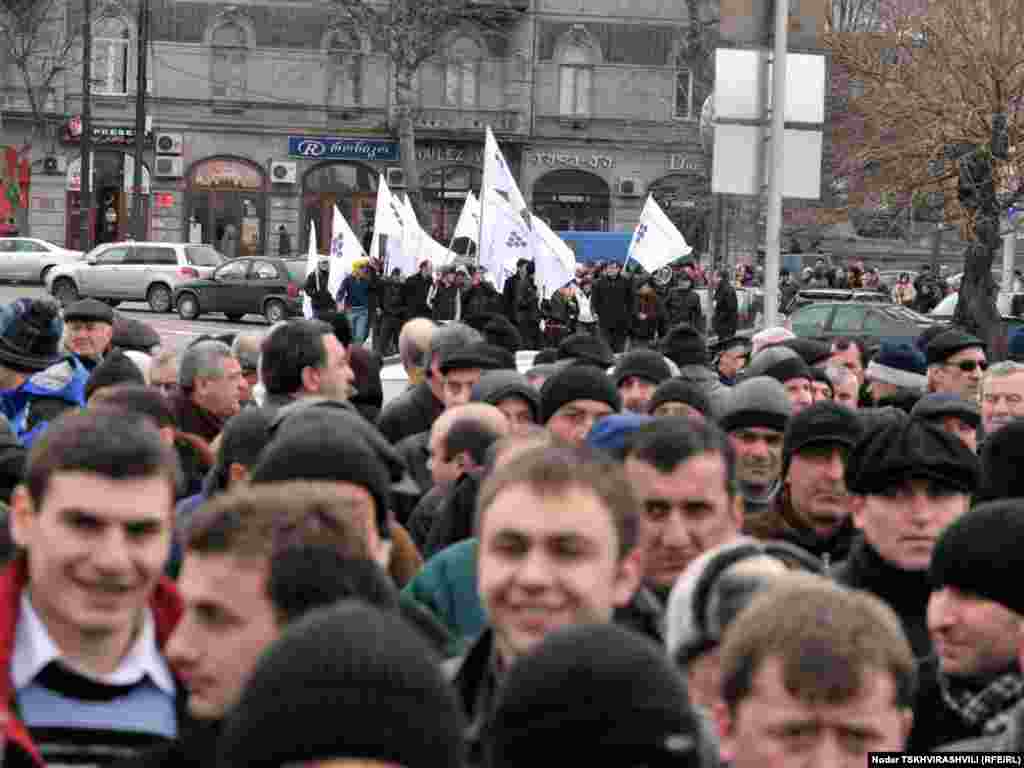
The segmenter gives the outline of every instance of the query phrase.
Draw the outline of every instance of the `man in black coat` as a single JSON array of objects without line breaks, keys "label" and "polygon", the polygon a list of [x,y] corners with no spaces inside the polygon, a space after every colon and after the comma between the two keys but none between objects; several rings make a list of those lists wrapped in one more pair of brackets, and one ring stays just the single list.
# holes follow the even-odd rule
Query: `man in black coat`
[{"label": "man in black coat", "polygon": [[716,283],[712,327],[719,340],[729,339],[735,336],[738,326],[738,299],[736,291],[730,283],[728,277],[728,270],[718,270],[715,274]]},{"label": "man in black coat", "polygon": [[406,307],[403,294],[404,288],[401,277],[401,269],[394,268],[389,277],[382,278],[378,284],[378,289],[380,316],[376,332],[373,337],[374,353],[382,357],[387,354],[391,354],[393,349],[397,351],[399,333],[406,317]]},{"label": "man in black coat", "polygon": [[702,333],[706,333],[706,324],[701,305],[700,297],[694,289],[693,279],[689,271],[683,271],[677,279],[676,285],[672,289],[669,294],[667,310],[671,327],[683,324],[688,324]]},{"label": "man in black coat", "polygon": [[602,333],[614,352],[622,352],[630,329],[633,303],[633,287],[630,278],[621,274],[620,264],[613,262],[606,267],[605,275],[595,282],[591,302],[594,313],[598,316],[598,322]]},{"label": "man in black coat", "polygon": [[431,318],[431,310],[427,301],[433,282],[431,275],[431,264],[429,260],[423,260],[419,266],[419,270],[416,274],[412,275],[405,281],[403,299],[405,307],[405,317],[409,319],[418,317]]}]

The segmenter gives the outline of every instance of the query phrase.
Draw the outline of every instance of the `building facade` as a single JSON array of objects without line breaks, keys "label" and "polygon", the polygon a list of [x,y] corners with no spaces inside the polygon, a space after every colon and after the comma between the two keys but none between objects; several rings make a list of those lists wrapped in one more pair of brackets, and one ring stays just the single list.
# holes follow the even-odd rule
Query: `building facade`
[{"label": "building facade", "polygon": [[[387,51],[356,27],[329,23],[329,7],[317,3],[269,1],[228,6],[205,0],[151,0],[145,164],[142,187],[149,239],[206,242],[233,254],[304,252],[311,225],[315,225],[321,250],[327,250],[332,212],[337,205],[359,234],[370,226],[380,173],[393,187],[403,187],[401,152],[393,133],[394,79]],[[653,192],[691,242],[706,242],[710,213],[710,164],[701,145],[699,118],[708,90],[690,73],[682,34],[689,22],[686,4],[651,0],[531,0],[506,12],[507,31],[497,36],[469,28],[452,30],[414,79],[417,171],[422,182],[428,229],[443,243],[450,236],[467,190],[480,191],[484,127],[492,126],[532,208],[557,230],[632,230],[648,192]],[[137,31],[131,6],[97,2],[93,35],[93,182],[96,204],[90,222],[93,243],[127,238],[132,204]],[[49,146],[33,149],[29,220],[31,234],[74,248],[80,243],[80,72],[71,71],[55,86],[49,105],[60,126]],[[0,143],[20,144],[30,129],[17,96],[17,74],[8,66]],[[69,5],[66,24],[81,25]]]}]

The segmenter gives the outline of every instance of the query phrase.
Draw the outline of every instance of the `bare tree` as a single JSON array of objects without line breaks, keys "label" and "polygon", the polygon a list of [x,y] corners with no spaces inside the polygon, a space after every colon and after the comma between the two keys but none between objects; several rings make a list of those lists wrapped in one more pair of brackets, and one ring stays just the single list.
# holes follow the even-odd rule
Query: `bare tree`
[{"label": "bare tree", "polygon": [[[990,269],[999,243],[998,216],[1019,196],[1024,155],[1024,124],[1018,96],[1024,92],[1024,57],[1018,43],[1024,33],[1024,0],[883,0],[877,33],[832,33],[827,39],[835,60],[864,91],[851,99],[849,120],[837,128],[838,140],[848,148],[850,164],[871,169],[857,189],[850,188],[849,207],[877,200],[941,206],[946,222],[960,226],[962,235],[974,241],[964,254],[964,272],[956,319],[998,349],[1001,336]],[[994,159],[990,149],[994,114],[1008,114],[1007,160]]]},{"label": "bare tree", "polygon": [[504,0],[483,3],[476,0],[389,0],[385,5],[371,0],[332,0],[339,16],[355,25],[357,29],[385,48],[391,62],[394,111],[392,129],[398,136],[408,195],[418,215],[422,216],[422,197],[415,147],[416,100],[414,90],[415,75],[423,63],[438,54],[448,35],[461,27],[470,26],[487,34],[500,34],[503,26],[520,13]]}]

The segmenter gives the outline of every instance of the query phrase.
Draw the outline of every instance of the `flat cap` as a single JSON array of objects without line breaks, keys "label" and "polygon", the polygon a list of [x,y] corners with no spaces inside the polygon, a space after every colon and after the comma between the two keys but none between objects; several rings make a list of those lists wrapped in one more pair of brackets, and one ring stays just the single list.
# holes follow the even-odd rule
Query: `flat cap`
[{"label": "flat cap", "polygon": [[85,298],[68,305],[64,311],[64,322],[79,321],[85,321],[102,322],[113,325],[114,321],[114,313],[112,308],[106,303],[90,298]]},{"label": "flat cap", "polygon": [[981,414],[978,405],[969,401],[955,394],[943,393],[930,393],[919,400],[912,409],[910,415],[929,421],[948,416],[956,417],[977,429],[981,422]]},{"label": "flat cap", "polygon": [[505,369],[516,370],[515,354],[504,348],[483,342],[476,342],[452,350],[441,357],[440,372],[446,375],[449,371],[461,369],[500,370]]},{"label": "flat cap", "polygon": [[975,347],[986,349],[986,345],[981,339],[959,330],[953,329],[940,334],[933,338],[929,343],[926,350],[927,361],[929,365],[941,363],[962,350]]}]

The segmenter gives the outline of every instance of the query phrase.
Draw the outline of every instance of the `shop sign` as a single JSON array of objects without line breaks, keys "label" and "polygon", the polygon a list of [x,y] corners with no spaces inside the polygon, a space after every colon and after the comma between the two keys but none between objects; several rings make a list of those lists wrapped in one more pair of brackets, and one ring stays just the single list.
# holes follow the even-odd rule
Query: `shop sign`
[{"label": "shop sign", "polygon": [[288,153],[290,157],[305,158],[315,160],[351,160],[395,162],[399,160],[399,142],[387,140],[364,139],[341,137],[313,137],[288,135]]},{"label": "shop sign", "polygon": [[562,166],[596,169],[610,169],[615,167],[615,158],[609,155],[599,154],[579,154],[555,152],[534,152],[528,158],[533,165],[543,165],[551,167]]},{"label": "shop sign", "polygon": [[[102,126],[92,125],[92,142],[94,146],[134,146],[136,133],[134,126]],[[81,142],[83,129],[81,115],[76,115],[69,119],[64,127],[62,136],[65,143],[72,144],[77,144]],[[144,145],[151,148],[154,142],[153,131],[147,131],[144,140]]]},{"label": "shop sign", "polygon": [[263,178],[259,171],[245,163],[229,160],[210,160],[202,163],[193,171],[192,183],[195,187],[206,188],[259,190],[263,188]]},{"label": "shop sign", "polygon": [[483,148],[479,146],[470,146],[447,144],[427,144],[417,147],[416,152],[417,161],[427,161],[469,164],[479,166],[483,166]]},{"label": "shop sign", "polygon": [[673,172],[694,173],[700,174],[705,172],[705,164],[702,158],[688,155],[674,153],[668,155],[668,170]]}]

